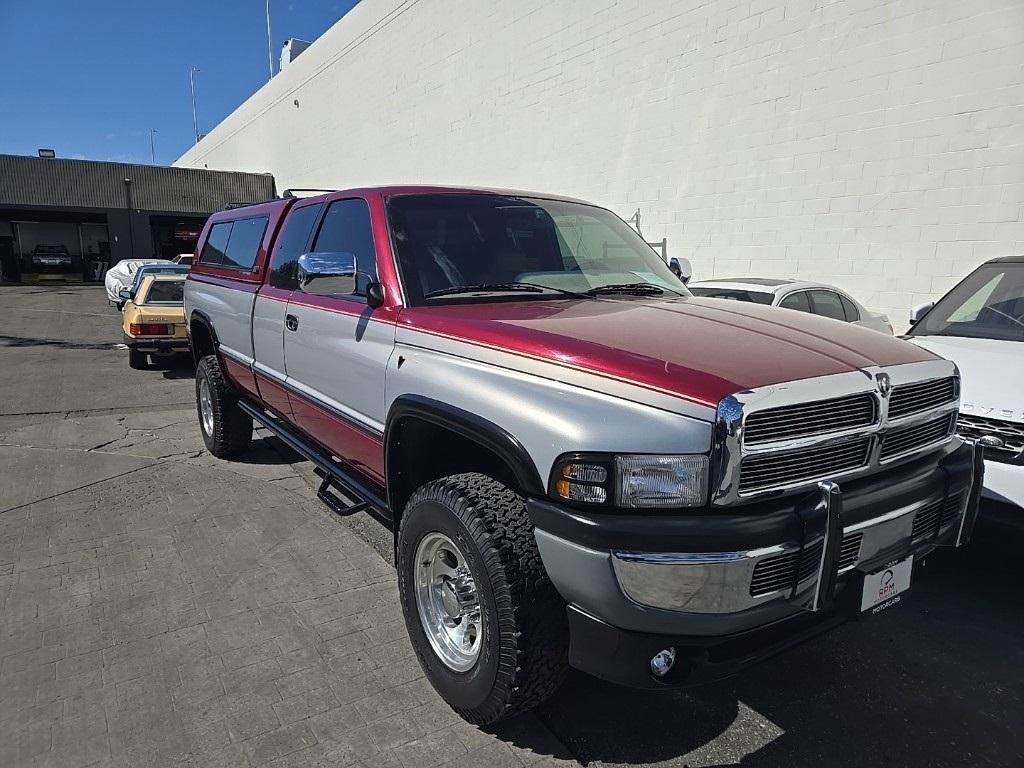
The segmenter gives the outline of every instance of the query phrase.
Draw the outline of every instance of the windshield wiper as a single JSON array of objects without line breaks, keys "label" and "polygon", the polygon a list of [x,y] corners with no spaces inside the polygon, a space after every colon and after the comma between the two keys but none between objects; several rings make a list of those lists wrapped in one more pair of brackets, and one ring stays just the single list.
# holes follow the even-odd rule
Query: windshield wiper
[{"label": "windshield wiper", "polygon": [[424,294],[424,298],[429,298],[476,292],[512,292],[539,293],[545,291],[549,291],[577,298],[588,298],[588,294],[571,291],[538,283],[524,282],[519,281],[515,282],[450,286],[446,288],[434,290]]},{"label": "windshield wiper", "polygon": [[604,285],[589,289],[586,293],[593,296],[612,294],[620,294],[642,296],[656,296],[664,293],[665,289],[652,283],[640,282],[635,283],[615,284]]}]

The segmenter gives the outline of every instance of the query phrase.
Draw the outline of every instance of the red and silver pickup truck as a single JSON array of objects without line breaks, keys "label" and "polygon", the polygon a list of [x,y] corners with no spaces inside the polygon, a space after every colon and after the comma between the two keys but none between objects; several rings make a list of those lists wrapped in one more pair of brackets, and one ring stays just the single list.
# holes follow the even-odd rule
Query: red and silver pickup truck
[{"label": "red and silver pickup truck", "polygon": [[612,212],[580,201],[539,194],[431,187],[383,187],[277,200],[214,214],[204,228],[184,292],[202,436],[212,454],[225,458],[247,449],[256,419],[315,464],[323,480],[319,496],[339,512],[368,510],[392,526],[402,607],[412,644],[429,680],[458,713],[474,723],[492,722],[536,705],[552,693],[570,666],[621,684],[655,688],[721,677],[848,620],[900,603],[923,559],[939,545],[963,545],[971,535],[984,465],[976,446],[955,436],[960,384],[956,366],[904,341],[809,314],[692,296],[661,258]]}]

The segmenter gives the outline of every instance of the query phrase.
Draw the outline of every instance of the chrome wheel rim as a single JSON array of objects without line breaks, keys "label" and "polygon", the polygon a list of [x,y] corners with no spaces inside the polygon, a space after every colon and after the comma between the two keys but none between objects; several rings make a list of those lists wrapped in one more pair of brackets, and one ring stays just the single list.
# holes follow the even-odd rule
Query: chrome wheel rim
[{"label": "chrome wheel rim", "polygon": [[477,590],[465,556],[448,536],[434,531],[424,536],[417,548],[415,560],[415,593],[418,615],[427,638],[435,653],[447,667],[456,672],[465,672],[472,668],[478,659],[483,639],[482,617]]},{"label": "chrome wheel rim", "polygon": [[207,435],[212,436],[213,432],[214,415],[209,384],[207,379],[203,378],[200,383],[199,398],[200,413],[202,426],[204,431]]}]

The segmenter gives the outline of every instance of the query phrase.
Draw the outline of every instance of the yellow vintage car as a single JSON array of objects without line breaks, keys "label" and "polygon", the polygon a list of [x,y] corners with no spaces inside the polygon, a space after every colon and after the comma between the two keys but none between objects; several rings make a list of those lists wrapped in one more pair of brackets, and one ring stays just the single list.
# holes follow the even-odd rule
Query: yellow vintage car
[{"label": "yellow vintage car", "polygon": [[145,276],[134,293],[129,289],[122,289],[118,296],[125,302],[122,313],[124,342],[129,352],[129,366],[135,370],[147,367],[148,357],[174,354],[188,351],[189,344],[186,332],[183,299],[185,274],[155,274]]}]

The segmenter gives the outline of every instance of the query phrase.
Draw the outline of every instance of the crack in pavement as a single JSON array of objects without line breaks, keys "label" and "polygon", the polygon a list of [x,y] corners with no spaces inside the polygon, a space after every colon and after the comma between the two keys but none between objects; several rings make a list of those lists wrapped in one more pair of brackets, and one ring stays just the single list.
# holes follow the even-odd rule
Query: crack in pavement
[{"label": "crack in pavement", "polygon": [[[202,454],[203,450],[191,451],[181,451],[154,457],[150,455],[135,454],[122,451],[103,451],[92,448],[81,448],[66,446],[38,446],[26,444],[0,442],[0,448],[16,448],[28,450],[49,451],[71,451],[85,453],[93,453],[98,455],[134,458],[150,460],[158,460],[179,457],[196,458]],[[134,447],[134,443],[125,448]]]},{"label": "crack in pavement", "polygon": [[194,407],[194,400],[177,403],[163,403],[158,406],[149,405],[105,407],[101,408],[62,410],[0,413],[0,418],[20,416],[60,416],[65,419],[79,416],[98,415],[111,415],[119,413],[131,413],[162,412],[178,410],[184,407]]},{"label": "crack in pavement", "polygon": [[[43,497],[11,507],[0,510],[0,514],[11,512],[49,500],[112,480],[120,478],[159,465],[158,460],[154,462],[111,476],[89,482],[73,488]],[[141,458],[150,458],[148,457],[138,457]]]}]

